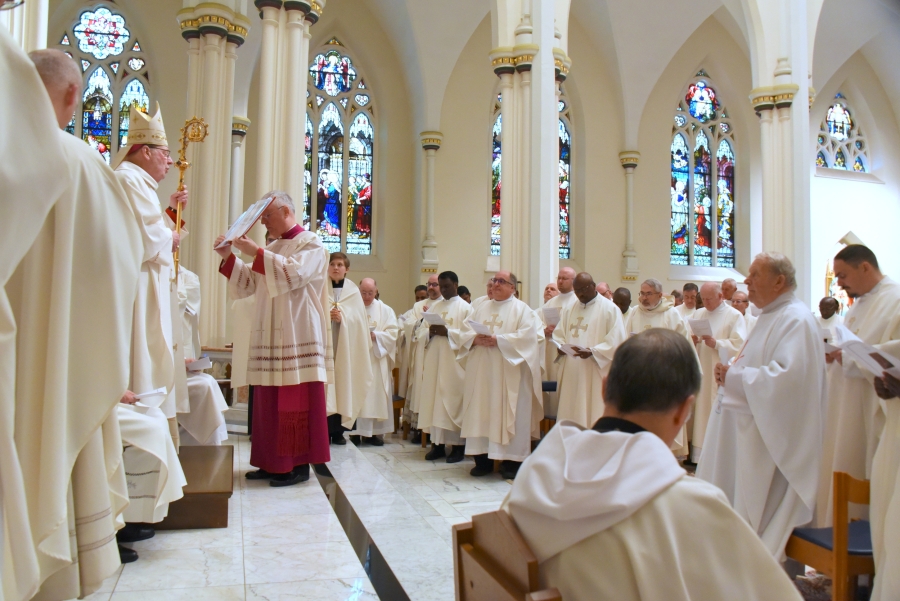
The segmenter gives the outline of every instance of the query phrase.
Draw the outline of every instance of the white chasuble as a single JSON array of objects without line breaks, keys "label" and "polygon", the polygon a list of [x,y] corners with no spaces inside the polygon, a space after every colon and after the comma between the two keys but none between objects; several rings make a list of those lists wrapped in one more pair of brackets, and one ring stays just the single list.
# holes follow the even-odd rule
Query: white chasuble
[{"label": "white chasuble", "polygon": [[[612,302],[599,294],[585,305],[577,301],[564,310],[559,325],[553,333],[553,339],[560,344],[570,344],[591,350],[592,356],[586,360],[576,356],[562,356],[558,359],[561,366],[559,376],[559,408],[556,420],[570,420],[584,427],[590,427],[603,415],[604,405],[602,390],[602,380],[608,373],[615,351],[626,338],[621,312]],[[553,348],[556,354],[557,345],[548,342],[547,346]]]},{"label": "white chasuble", "polygon": [[829,330],[833,337],[836,327],[844,324],[843,316],[836,313],[826,320],[820,315],[816,315],[816,320],[820,328]]},{"label": "white chasuble", "polygon": [[[557,348],[549,338],[541,343],[540,352],[542,376],[542,381],[549,381],[558,382],[561,364],[556,362],[557,354]],[[548,327],[544,308],[557,309],[560,313],[560,318],[563,311],[578,301],[573,291],[566,293],[561,293],[547,301],[542,307],[536,310],[536,314],[541,323],[542,332]],[[558,415],[559,395],[559,389],[555,392],[543,392],[544,413],[548,416],[554,416]],[[552,330],[549,337],[553,336]]]},{"label": "white chasuble", "polygon": [[559,588],[563,599],[633,601],[702,601],[740,599],[744,601],[802,601],[798,591],[755,534],[733,510],[719,488],[686,475],[663,441],[651,433],[598,432],[584,429],[565,420],[554,427],[520,469],[502,508],[509,512],[538,561],[541,586]]},{"label": "white chasuble", "polygon": [[758,318],[750,313],[749,309],[747,309],[743,317],[744,318],[746,334],[749,338],[749,336],[756,324]]},{"label": "white chasuble", "polygon": [[[120,474],[116,475],[121,445],[116,425],[104,426],[127,387],[132,312],[140,259],[136,228],[125,194],[113,173],[98,154],[64,131],[58,130],[55,143],[67,156],[66,170],[56,175],[67,180],[70,187],[57,199],[38,237],[7,286],[18,330],[16,347],[15,442],[23,475],[32,535],[37,549],[44,589],[68,597],[93,592],[117,568],[114,520],[124,507],[110,493],[125,494]],[[112,473],[107,472],[107,458],[114,464]],[[104,456],[112,448],[113,457]]]},{"label": "white chasuble", "polygon": [[[823,459],[820,476],[819,507],[817,511],[817,524],[824,527],[832,524],[833,480],[831,474],[835,471],[845,472],[858,479],[870,479],[872,462],[884,424],[884,413],[873,386],[873,376],[845,355],[841,364],[829,364],[829,384],[827,397]],[[876,346],[900,339],[900,324],[893,321],[900,313],[900,284],[886,277],[868,293],[857,298],[844,319],[844,326],[866,343]],[[862,514],[852,514],[856,517],[866,517]]]},{"label": "white chasuble", "polygon": [[686,304],[682,303],[673,309],[681,316],[683,320],[686,320],[695,318],[694,315],[699,309],[693,308],[688,308]]},{"label": "white chasuble", "polygon": [[[0,123],[0,185],[3,191],[3,218],[0,222],[0,249],[3,259],[0,263],[0,597],[8,601],[20,601],[32,598],[41,581],[34,540],[31,535],[24,484],[14,439],[15,422],[16,326],[5,288],[12,274],[36,239],[52,206],[68,186],[66,158],[59,144],[59,127],[46,90],[32,62],[10,36],[5,28],[0,27],[0,78],[11,83],[0,88],[0,111],[5,117]],[[23,139],[40,152],[22,152]],[[24,110],[29,118],[13,118]]]},{"label": "white chasuble", "polygon": [[240,299],[255,296],[256,306],[250,333],[250,350],[247,365],[247,384],[261,386],[286,386],[309,382],[327,382],[333,377],[331,354],[330,329],[326,324],[325,314],[330,306],[325,288],[327,277],[326,251],[315,234],[305,231],[292,238],[274,240],[263,252],[264,275],[253,271],[250,265],[236,257],[228,285],[231,298]]},{"label": "white chasuble", "polygon": [[[685,322],[676,309],[670,299],[664,297],[657,306],[651,309],[646,309],[640,304],[631,308],[625,320],[626,335],[633,335],[652,328],[662,328],[671,330],[684,336],[695,350],[693,340]],[[675,455],[680,457],[687,456],[689,451],[687,429],[685,425],[672,444],[672,450]]]},{"label": "white chasuble", "polygon": [[513,296],[504,301],[491,300],[483,303],[475,309],[470,319],[481,323],[490,329],[497,341],[496,347],[473,346],[475,332],[467,323],[461,324],[459,360],[466,359],[466,369],[461,437],[466,439],[466,455],[488,454],[488,458],[521,461],[531,453],[531,437],[538,437],[540,420],[542,419],[539,343],[543,336],[539,321],[530,307]]},{"label": "white chasuble", "polygon": [[374,380],[372,363],[370,357],[372,344],[368,323],[368,316],[357,285],[349,279],[345,279],[339,300],[335,300],[334,292],[331,286],[327,286],[329,297],[329,309],[336,306],[341,312],[341,319],[334,355],[334,381],[327,386],[327,411],[329,415],[337,413],[342,416],[342,425],[346,428],[351,429],[360,412],[363,403]]},{"label": "white chasuble", "polygon": [[772,555],[779,560],[783,559],[785,545],[793,528],[809,523],[813,519],[821,460],[825,394],[824,348],[815,320],[806,305],[790,292],[783,294],[763,309],[755,328],[727,373],[722,397],[716,403],[711,415],[696,476],[721,488],[737,511],[760,536]]},{"label": "white chasuble", "polygon": [[371,304],[365,308],[368,320],[369,332],[376,337],[370,347],[370,360],[373,376],[372,382],[367,391],[359,412],[354,430],[350,434],[368,437],[393,432],[393,380],[392,373],[399,332],[399,328],[394,311],[380,300],[373,300]]},{"label": "white chasuble", "polygon": [[715,382],[714,369],[716,364],[722,362],[722,354],[726,355],[729,360],[736,357],[747,337],[744,319],[740,312],[722,302],[714,311],[703,308],[696,311],[692,319],[705,319],[709,321],[715,340],[716,348],[710,348],[702,339],[696,346],[701,363],[703,375],[701,389],[696,397],[694,406],[692,436],[693,450],[692,461],[698,462],[713,405],[718,393],[718,387]]},{"label": "white chasuble", "polygon": [[403,351],[399,382],[400,395],[405,397],[406,401],[403,417],[404,421],[410,423],[412,428],[417,428],[418,422],[418,407],[417,388],[421,381],[423,370],[425,345],[428,339],[427,334],[428,330],[427,325],[422,322],[422,315],[437,301],[426,299],[415,303],[412,309],[407,313],[402,325]]},{"label": "white chasuble", "polygon": [[420,387],[420,395],[418,428],[431,433],[432,441],[438,444],[443,444],[445,440],[450,444],[458,444],[462,423],[462,409],[465,375],[465,360],[457,362],[457,354],[460,348],[460,334],[462,326],[473,313],[472,307],[458,296],[448,299],[437,300],[428,311],[442,317],[446,324],[448,336],[434,336],[428,341],[424,354],[423,374]]}]

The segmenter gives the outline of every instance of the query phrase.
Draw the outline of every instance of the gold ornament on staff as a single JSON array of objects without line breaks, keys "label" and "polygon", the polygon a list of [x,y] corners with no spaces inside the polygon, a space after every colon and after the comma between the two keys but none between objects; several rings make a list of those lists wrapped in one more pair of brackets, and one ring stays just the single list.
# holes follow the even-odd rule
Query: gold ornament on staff
[{"label": "gold ornament on staff", "polygon": [[[181,130],[182,135],[178,161],[175,163],[180,172],[179,179],[178,191],[182,191],[185,189],[184,180],[186,171],[191,165],[186,159],[186,153],[188,145],[193,142],[198,143],[203,142],[208,134],[208,124],[201,118],[195,117],[186,121],[184,126]],[[181,230],[182,202],[177,202],[175,230],[179,235]],[[175,270],[175,281],[178,282],[179,266],[180,243],[174,254]]]}]

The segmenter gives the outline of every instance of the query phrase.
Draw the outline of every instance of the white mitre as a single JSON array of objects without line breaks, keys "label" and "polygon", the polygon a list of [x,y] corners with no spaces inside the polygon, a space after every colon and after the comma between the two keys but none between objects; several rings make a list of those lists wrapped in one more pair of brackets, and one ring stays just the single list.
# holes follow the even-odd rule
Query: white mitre
[{"label": "white mitre", "polygon": [[115,170],[128,154],[134,145],[147,145],[168,146],[160,108],[157,101],[155,114],[151,117],[139,110],[133,104],[130,108],[129,125],[126,145],[121,148],[112,161],[111,166]]}]

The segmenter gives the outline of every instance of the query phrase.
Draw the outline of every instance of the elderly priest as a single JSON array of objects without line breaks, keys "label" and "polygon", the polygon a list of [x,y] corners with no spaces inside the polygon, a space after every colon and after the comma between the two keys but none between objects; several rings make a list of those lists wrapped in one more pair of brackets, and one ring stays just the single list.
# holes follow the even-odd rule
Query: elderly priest
[{"label": "elderly priest", "polygon": [[737,511],[758,534],[774,557],[782,561],[786,543],[793,529],[813,520],[822,451],[825,380],[824,345],[809,307],[794,296],[796,285],[795,270],[789,259],[779,253],[762,253],[753,260],[746,281],[750,299],[762,311],[756,326],[732,365],[715,365],[716,382],[722,389],[710,418],[696,476],[721,488]]},{"label": "elderly priest", "polygon": [[800,595],[750,527],[731,508],[725,495],[716,487],[687,475],[670,452],[670,445],[685,423],[702,379],[692,347],[681,335],[664,329],[651,329],[627,340],[617,349],[605,386],[605,414],[589,431],[569,421],[558,422],[523,466],[502,507],[510,513],[538,560],[541,585],[559,588],[563,599],[706,601],[716,599],[800,601]]},{"label": "elderly priest", "polygon": [[493,460],[501,460],[501,474],[505,479],[514,478],[521,462],[530,454],[532,437],[538,438],[539,423],[542,418],[539,342],[544,338],[540,322],[530,307],[514,296],[517,283],[515,276],[507,271],[499,271],[492,280],[492,299],[476,306],[471,318],[462,327],[458,357],[467,361],[463,404],[462,438],[466,439],[465,455],[475,455],[476,466],[470,471],[473,476],[485,476],[493,471]]},{"label": "elderly priest", "polygon": [[309,464],[330,461],[326,412],[325,383],[329,380],[326,359],[328,349],[325,313],[328,300],[326,289],[326,252],[318,237],[296,223],[294,203],[288,193],[276,191],[266,194],[272,201],[261,216],[261,221],[274,241],[263,249],[245,235],[234,241],[233,246],[253,258],[252,263],[245,263],[232,254],[231,245],[219,248],[226,236],[218,236],[215,246],[223,261],[219,271],[229,279],[229,292],[235,299],[256,295],[256,307],[250,342],[251,351],[247,368],[247,381],[254,386],[253,427],[250,464],[260,469],[246,474],[247,479],[270,479],[270,486],[289,486],[309,479]]}]

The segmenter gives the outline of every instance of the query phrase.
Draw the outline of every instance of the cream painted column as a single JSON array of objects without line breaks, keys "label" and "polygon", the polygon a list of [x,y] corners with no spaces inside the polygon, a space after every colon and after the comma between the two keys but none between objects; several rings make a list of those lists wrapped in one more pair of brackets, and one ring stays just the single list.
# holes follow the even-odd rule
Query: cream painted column
[{"label": "cream painted column", "polygon": [[620,162],[625,171],[626,189],[626,233],[625,248],[622,254],[622,281],[636,281],[639,274],[639,267],[637,254],[634,245],[634,213],[633,180],[634,172],[638,165],[640,158],[640,153],[636,151],[626,151],[619,154]]},{"label": "cream painted column", "polygon": [[260,61],[259,92],[259,115],[257,157],[257,183],[256,196],[260,197],[274,188],[274,174],[273,170],[274,160],[276,82],[277,53],[279,33],[279,14],[282,4],[281,0],[257,0],[256,5],[261,11],[262,28],[262,40]]},{"label": "cream painted column", "polygon": [[442,142],[442,132],[430,131],[420,133],[421,142],[425,153],[424,208],[425,218],[425,230],[422,245],[422,273],[436,273],[439,261],[437,244],[434,234],[434,193],[435,159]]},{"label": "cream painted column", "polygon": [[[298,204],[302,202],[304,191],[303,171],[301,167],[304,161],[304,118],[306,105],[305,96],[301,90],[305,89],[303,73],[306,66],[308,54],[308,40],[304,39],[305,14],[295,3],[285,3],[286,17],[286,44],[287,54],[283,58],[286,62],[286,79],[282,101],[282,121],[284,129],[284,136],[281,171],[283,183],[281,185]],[[305,41],[306,53],[302,52]]]},{"label": "cream painted column", "polygon": [[234,116],[232,126],[231,163],[231,182],[229,198],[229,215],[228,222],[233,223],[244,210],[244,186],[245,154],[243,145],[250,123],[246,117]]},{"label": "cream painted column", "polygon": [[28,0],[27,2],[9,10],[0,11],[0,26],[5,26],[12,37],[27,52],[47,48],[47,37],[49,13],[49,0]]}]

